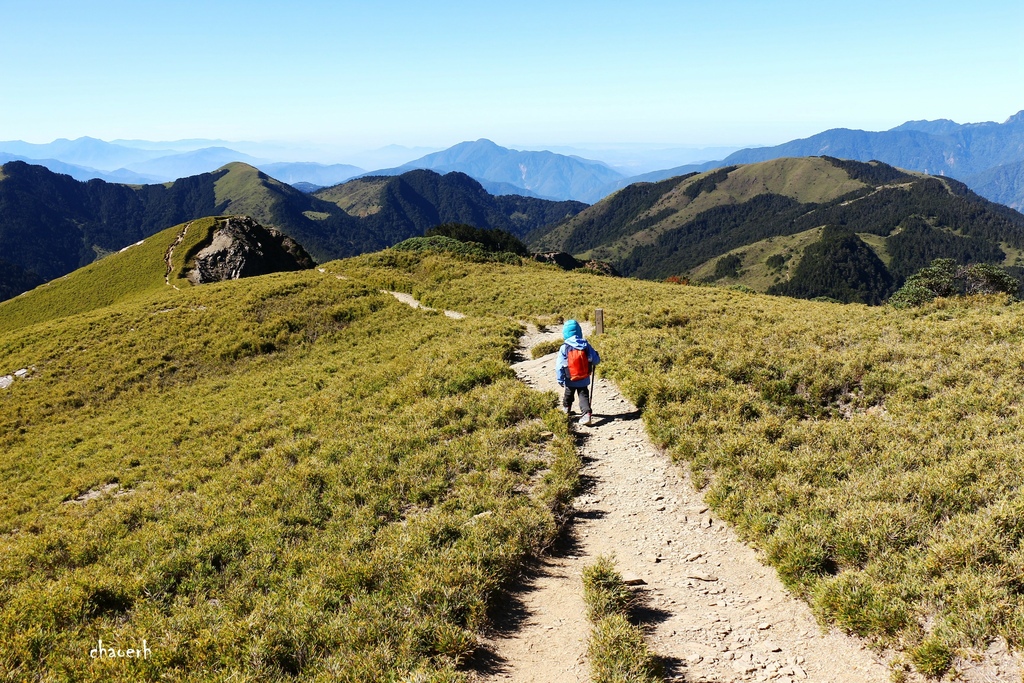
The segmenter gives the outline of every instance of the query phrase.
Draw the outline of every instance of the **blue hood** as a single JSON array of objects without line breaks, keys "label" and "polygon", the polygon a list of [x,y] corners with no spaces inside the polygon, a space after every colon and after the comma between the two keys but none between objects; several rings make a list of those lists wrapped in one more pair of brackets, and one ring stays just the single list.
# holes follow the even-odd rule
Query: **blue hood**
[{"label": "blue hood", "polygon": [[570,319],[564,323],[563,330],[563,339],[568,340],[573,337],[576,337],[582,339],[583,337],[582,329],[577,321]]}]

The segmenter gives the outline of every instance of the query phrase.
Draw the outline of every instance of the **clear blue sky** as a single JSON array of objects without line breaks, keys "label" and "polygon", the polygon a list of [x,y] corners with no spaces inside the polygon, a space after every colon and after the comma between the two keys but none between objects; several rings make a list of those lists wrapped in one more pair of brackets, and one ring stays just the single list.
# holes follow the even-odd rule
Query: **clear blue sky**
[{"label": "clear blue sky", "polygon": [[576,1],[463,2],[386,0],[281,2],[202,0],[165,2],[0,0],[3,67],[0,71],[0,138],[45,142],[58,137],[173,139],[189,137],[443,146],[484,136],[506,145],[657,142],[703,145],[775,143],[834,127],[885,129],[909,119],[949,118],[962,122],[1004,119],[1024,107],[1024,4],[1021,0],[808,2],[784,0]]}]

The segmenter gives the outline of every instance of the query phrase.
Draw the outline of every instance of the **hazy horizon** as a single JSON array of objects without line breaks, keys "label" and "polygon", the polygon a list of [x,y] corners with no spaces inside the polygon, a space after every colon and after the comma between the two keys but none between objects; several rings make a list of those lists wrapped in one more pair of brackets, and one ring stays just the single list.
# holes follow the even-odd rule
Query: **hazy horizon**
[{"label": "hazy horizon", "polygon": [[627,8],[610,1],[547,3],[528,0],[509,6],[399,0],[373,4],[316,0],[296,6],[234,0],[211,4],[189,0],[157,7],[113,0],[98,5],[66,2],[5,4],[6,48],[17,66],[0,71],[0,90],[8,100],[0,110],[0,139],[45,142],[58,138],[267,140],[324,147],[374,149],[390,144],[438,149],[483,137],[517,148],[594,147],[622,144],[727,147],[776,144],[837,127],[882,131],[908,120],[948,118],[959,122],[1000,121],[1023,107],[1017,85],[1024,80],[1024,58],[1017,46],[1024,5],[1016,1],[886,3],[870,0],[855,7],[787,0],[769,4],[743,0],[719,3],[640,0]]}]

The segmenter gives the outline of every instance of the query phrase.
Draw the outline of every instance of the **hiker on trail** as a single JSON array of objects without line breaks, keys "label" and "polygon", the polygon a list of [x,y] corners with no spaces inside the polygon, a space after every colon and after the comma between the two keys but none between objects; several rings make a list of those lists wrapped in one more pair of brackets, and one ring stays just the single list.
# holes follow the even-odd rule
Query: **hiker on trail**
[{"label": "hiker on trail", "polygon": [[592,421],[592,412],[590,400],[590,387],[595,367],[601,360],[595,349],[584,339],[582,329],[576,320],[567,320],[563,327],[564,344],[560,347],[556,364],[556,376],[558,384],[564,388],[562,407],[567,414],[571,412],[575,394],[579,396],[581,415],[580,424],[590,425]]}]

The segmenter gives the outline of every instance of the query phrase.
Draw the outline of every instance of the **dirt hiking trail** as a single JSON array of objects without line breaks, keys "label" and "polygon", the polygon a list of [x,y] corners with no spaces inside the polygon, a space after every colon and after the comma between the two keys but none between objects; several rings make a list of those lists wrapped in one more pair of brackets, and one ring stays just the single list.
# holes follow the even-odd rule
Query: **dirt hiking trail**
[{"label": "dirt hiking trail", "polygon": [[[625,580],[642,580],[637,592],[642,606],[637,610],[651,650],[665,662],[667,679],[695,683],[754,681],[844,683],[886,683],[892,680],[887,660],[866,647],[864,642],[835,630],[823,632],[807,605],[785,590],[774,570],[759,563],[755,553],[707,509],[684,468],[676,465],[646,437],[639,410],[608,379],[595,380],[592,426],[574,426],[583,463],[581,492],[575,500],[575,513],[558,548],[542,559],[505,606],[473,675],[481,683],[582,683],[590,680],[585,648],[591,627],[583,600],[582,571],[601,555],[612,555]],[[555,380],[555,353],[530,361],[530,350],[540,343],[561,339],[560,326],[543,332],[529,324],[518,349],[523,360],[512,365],[519,378],[536,390],[561,392]],[[974,662],[957,659],[958,680],[974,683],[1022,681],[1019,659],[1007,650],[1005,641],[999,639]],[[410,295],[389,292],[405,304],[420,307]],[[924,681],[918,674],[907,673],[906,681]],[[451,318],[464,318],[460,313],[444,311]],[[593,325],[581,322],[588,337]]]},{"label": "dirt hiking trail", "polygon": [[173,256],[175,248],[181,244],[193,222],[186,223],[167,250],[164,258],[166,266],[165,275],[165,284],[172,287],[178,291],[178,287],[170,283],[170,278],[173,267]]},{"label": "dirt hiking trail", "polygon": [[[772,570],[758,563],[754,552],[708,510],[681,470],[647,439],[638,410],[607,380],[597,379],[594,394],[594,425],[577,428],[584,465],[583,484],[566,547],[547,558],[521,594],[517,630],[490,642],[497,659],[481,680],[528,682],[589,681],[585,652],[590,627],[582,597],[581,571],[601,554],[613,555],[623,576],[645,581],[640,590],[646,604],[638,613],[648,628],[648,641],[653,651],[666,660],[670,680],[703,681],[808,681],[889,682],[889,666],[857,640],[838,633],[822,634],[807,605],[788,594]],[[537,390],[559,390],[554,378],[555,354],[514,364],[519,378]],[[524,358],[536,343],[561,338],[558,329],[544,334],[531,327],[520,343]]]}]

